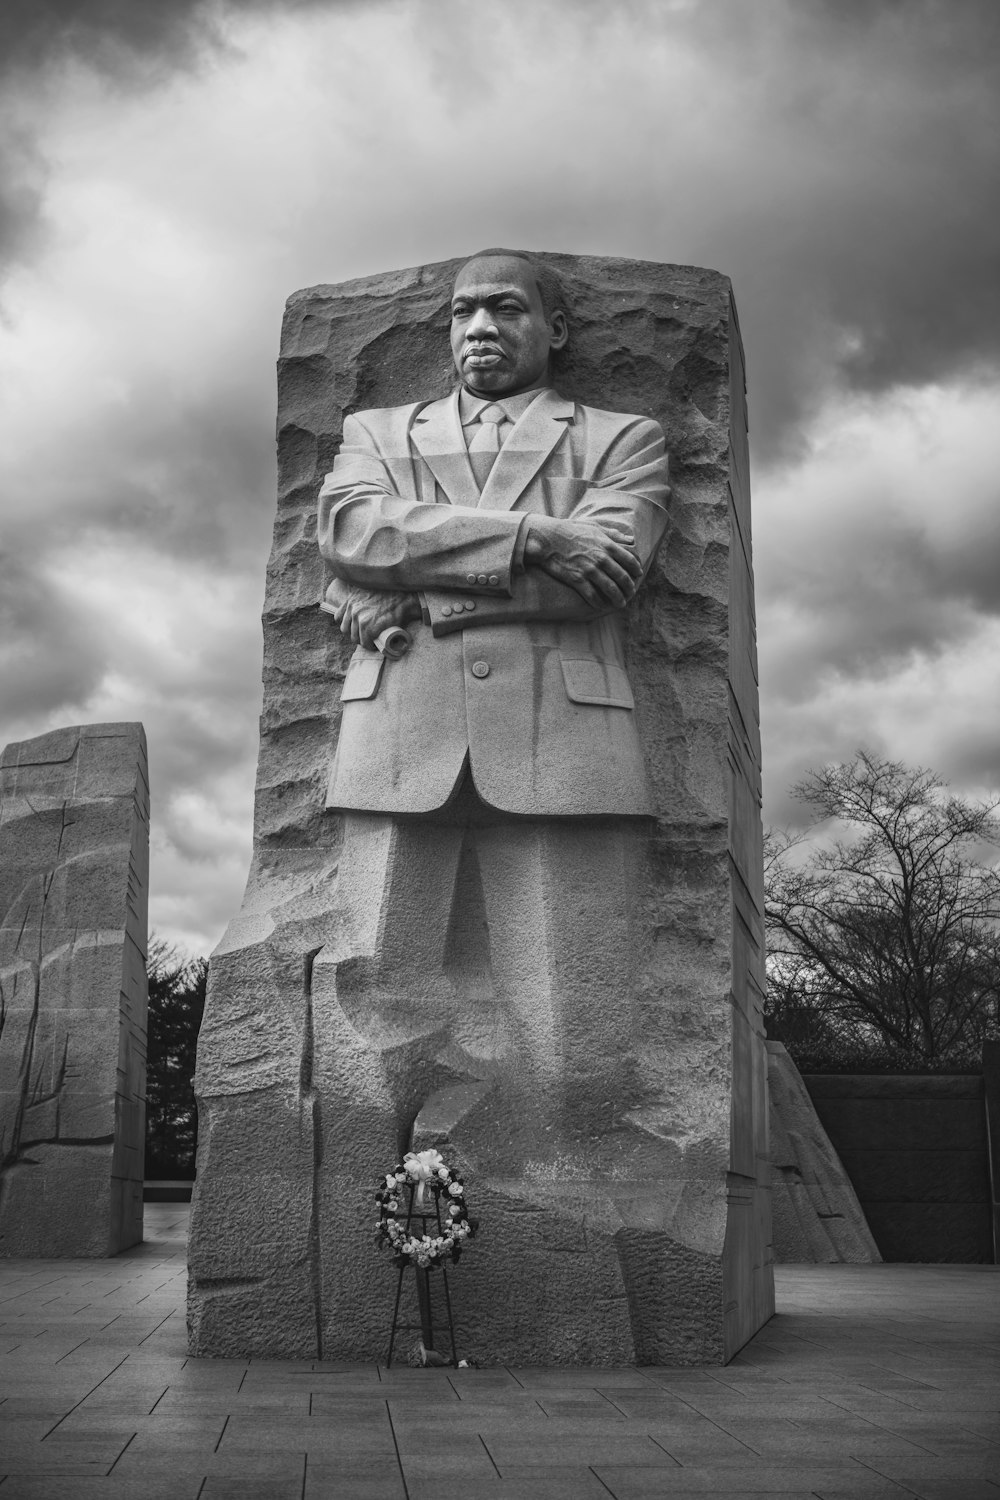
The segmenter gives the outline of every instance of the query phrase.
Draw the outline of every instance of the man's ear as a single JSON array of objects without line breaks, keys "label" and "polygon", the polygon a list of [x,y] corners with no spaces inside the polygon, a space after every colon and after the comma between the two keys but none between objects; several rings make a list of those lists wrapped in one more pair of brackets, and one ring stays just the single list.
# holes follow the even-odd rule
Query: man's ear
[{"label": "man's ear", "polygon": [[560,310],[555,310],[549,319],[550,337],[550,346],[552,351],[558,351],[565,347],[569,336],[568,322],[565,313]]}]

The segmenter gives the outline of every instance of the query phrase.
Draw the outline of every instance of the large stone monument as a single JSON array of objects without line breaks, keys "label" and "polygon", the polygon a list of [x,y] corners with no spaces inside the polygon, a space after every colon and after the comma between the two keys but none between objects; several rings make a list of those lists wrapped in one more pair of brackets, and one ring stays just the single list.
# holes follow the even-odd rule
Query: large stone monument
[{"label": "large stone monument", "polygon": [[279,503],[265,604],[265,686],[252,869],[243,906],[213,957],[199,1054],[200,1148],[190,1247],[190,1345],[194,1353],[378,1358],[386,1348],[395,1277],[373,1248],[375,1182],[409,1145],[436,1146],[462,1169],[483,1232],[451,1281],[462,1352],[489,1363],[688,1363],[727,1360],[772,1313],[764,1043],[759,751],[743,357],[728,279],[711,271],[621,260],[494,253],[302,292],[288,302],[279,369]]},{"label": "large stone monument", "polygon": [[5,747],[0,763],[0,1256],[112,1256],[142,1239],[142,1209],[147,989],[146,971],[149,802],[145,736],[140,723],[69,727]]}]

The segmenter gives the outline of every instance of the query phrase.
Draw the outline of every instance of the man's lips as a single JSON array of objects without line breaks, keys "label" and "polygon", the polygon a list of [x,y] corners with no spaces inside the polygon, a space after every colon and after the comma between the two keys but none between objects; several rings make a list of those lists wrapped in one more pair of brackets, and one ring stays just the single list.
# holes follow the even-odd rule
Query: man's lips
[{"label": "man's lips", "polygon": [[465,351],[463,358],[464,363],[480,366],[495,364],[504,358],[502,350],[489,346],[475,346]]}]

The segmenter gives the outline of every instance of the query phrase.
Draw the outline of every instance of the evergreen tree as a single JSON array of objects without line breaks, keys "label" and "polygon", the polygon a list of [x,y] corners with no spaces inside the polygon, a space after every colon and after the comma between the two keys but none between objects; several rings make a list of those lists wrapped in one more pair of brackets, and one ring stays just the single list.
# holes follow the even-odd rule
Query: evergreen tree
[{"label": "evergreen tree", "polygon": [[150,942],[147,963],[149,998],[147,1054],[146,1179],[186,1179],[194,1178],[197,1140],[197,1114],[194,1092],[196,1044],[204,1009],[208,966],[206,959],[182,960],[169,946],[154,936]]}]

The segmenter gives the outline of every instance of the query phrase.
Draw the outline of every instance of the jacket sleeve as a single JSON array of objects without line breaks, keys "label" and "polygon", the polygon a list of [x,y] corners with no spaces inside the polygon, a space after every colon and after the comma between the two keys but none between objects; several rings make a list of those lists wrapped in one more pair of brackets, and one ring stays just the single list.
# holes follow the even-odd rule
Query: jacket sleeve
[{"label": "jacket sleeve", "polygon": [[383,457],[362,413],[345,419],[343,445],[320,491],[318,530],[319,548],[338,578],[376,590],[462,590],[474,579],[478,591],[510,595],[525,515],[414,501],[400,495],[392,479],[392,464]]},{"label": "jacket sleeve", "polygon": [[[616,520],[627,526],[635,536],[635,549],[642,562],[644,577],[652,563],[667,524],[668,464],[662,428],[650,419],[637,419],[610,446],[590,485],[568,517],[580,521]],[[486,597],[425,590],[422,594],[425,616],[436,636],[467,628],[535,620],[583,621],[614,612],[612,607],[596,608],[586,603],[574,589],[558,581],[542,570],[531,566],[515,572],[506,597]]]}]

